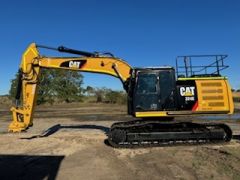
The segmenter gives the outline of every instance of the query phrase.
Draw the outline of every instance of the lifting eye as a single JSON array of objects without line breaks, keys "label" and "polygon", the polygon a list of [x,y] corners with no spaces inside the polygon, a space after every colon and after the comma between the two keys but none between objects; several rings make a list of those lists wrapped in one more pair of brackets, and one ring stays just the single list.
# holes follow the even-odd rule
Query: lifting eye
[{"label": "lifting eye", "polygon": [[102,61],[100,65],[103,67],[105,65],[103,61]]}]

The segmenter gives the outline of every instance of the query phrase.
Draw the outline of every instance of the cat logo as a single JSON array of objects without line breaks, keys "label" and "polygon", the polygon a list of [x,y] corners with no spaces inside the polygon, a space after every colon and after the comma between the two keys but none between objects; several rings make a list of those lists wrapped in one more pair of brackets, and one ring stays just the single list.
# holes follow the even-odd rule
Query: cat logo
[{"label": "cat logo", "polygon": [[81,64],[81,62],[79,61],[69,61],[69,67],[72,68],[79,68]]},{"label": "cat logo", "polygon": [[60,64],[60,67],[76,69],[80,69],[84,67],[85,64],[86,66],[87,60],[81,60],[83,59],[79,60],[68,60]]},{"label": "cat logo", "polygon": [[180,95],[183,96],[194,96],[194,93],[195,87],[180,87]]}]

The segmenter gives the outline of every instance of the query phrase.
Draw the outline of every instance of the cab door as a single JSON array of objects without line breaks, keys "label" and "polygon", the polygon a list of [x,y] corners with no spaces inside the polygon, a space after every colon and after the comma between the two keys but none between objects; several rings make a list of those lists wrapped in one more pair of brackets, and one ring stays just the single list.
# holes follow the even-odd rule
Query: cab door
[{"label": "cab door", "polygon": [[158,73],[152,72],[138,72],[136,82],[135,94],[134,98],[134,102],[135,112],[144,111],[154,111],[159,110],[160,106],[159,101],[159,87],[158,83],[159,79]]},{"label": "cab door", "polygon": [[175,73],[173,69],[165,69],[167,70],[163,70],[159,71],[159,83],[160,99],[159,97],[160,110],[175,110],[176,108],[176,88]]}]

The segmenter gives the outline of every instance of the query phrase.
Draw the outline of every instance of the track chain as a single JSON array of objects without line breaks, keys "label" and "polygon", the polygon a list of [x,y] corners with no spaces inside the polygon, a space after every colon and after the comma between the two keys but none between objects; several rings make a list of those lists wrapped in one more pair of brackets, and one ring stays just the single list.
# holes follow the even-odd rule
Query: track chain
[{"label": "track chain", "polygon": [[[119,130],[123,131],[124,128],[126,132],[122,132],[122,134],[127,133],[127,128],[128,128],[147,125],[150,123],[156,123],[169,124],[169,122],[162,122],[138,120],[133,120],[135,121],[121,122],[115,123],[112,125],[108,135],[108,141],[110,145],[116,148],[128,148],[157,147],[169,146],[184,145],[197,145],[212,144],[216,144],[225,143],[230,141],[232,137],[232,132],[230,128],[226,124],[208,123],[203,123],[197,124],[204,127],[211,127],[209,126],[221,128],[225,131],[226,136],[222,139],[221,140],[217,139],[204,139],[194,140],[190,139],[186,140],[187,139],[179,140],[175,140],[168,141],[164,140],[144,141],[125,142],[120,144],[115,143],[112,139],[112,132]],[[176,122],[172,122],[171,124],[177,124]],[[186,122],[184,123],[188,123],[190,122]]]}]

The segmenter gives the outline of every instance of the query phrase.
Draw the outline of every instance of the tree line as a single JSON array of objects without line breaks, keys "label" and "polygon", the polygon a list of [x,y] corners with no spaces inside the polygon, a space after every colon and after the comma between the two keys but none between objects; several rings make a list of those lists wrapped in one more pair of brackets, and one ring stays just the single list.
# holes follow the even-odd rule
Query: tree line
[{"label": "tree line", "polygon": [[104,103],[121,104],[126,104],[127,102],[127,96],[125,92],[123,91],[117,91],[107,88],[104,87],[100,88],[94,88],[90,86],[87,86],[85,90],[84,88],[84,92],[85,92],[87,97],[90,98],[92,97],[92,101],[95,102],[99,103],[103,102]]},{"label": "tree line", "polygon": [[[127,101],[127,94],[123,91],[115,91],[111,89],[103,87],[104,88],[95,88],[88,85],[85,89],[83,86],[83,78],[84,78],[82,74],[76,71],[65,70],[57,69],[42,69],[38,82],[37,105],[46,103],[50,103],[50,104],[63,102],[67,103],[76,102],[82,102],[91,98],[90,102],[105,103],[112,103],[125,104]],[[16,74],[14,79],[11,80],[11,86],[9,92],[10,99],[14,99],[16,94],[17,88],[17,84],[18,74]]]},{"label": "tree line", "polygon": [[[83,86],[83,78],[84,78],[82,74],[76,71],[65,70],[59,69],[41,69],[41,73],[39,79],[38,84],[37,103],[38,105],[46,103],[50,103],[50,104],[62,102],[68,103],[75,102],[82,102],[84,101],[102,103],[108,103],[127,104],[127,94],[123,91],[115,91],[111,89],[103,87],[101,88],[95,88],[88,85],[85,89]],[[11,99],[14,99],[16,94],[17,88],[17,84],[18,74],[16,74],[14,79],[11,80],[11,87],[9,91],[9,95]],[[234,95],[234,102],[240,102],[240,97]],[[232,92],[240,92],[240,89],[232,89]]]}]

